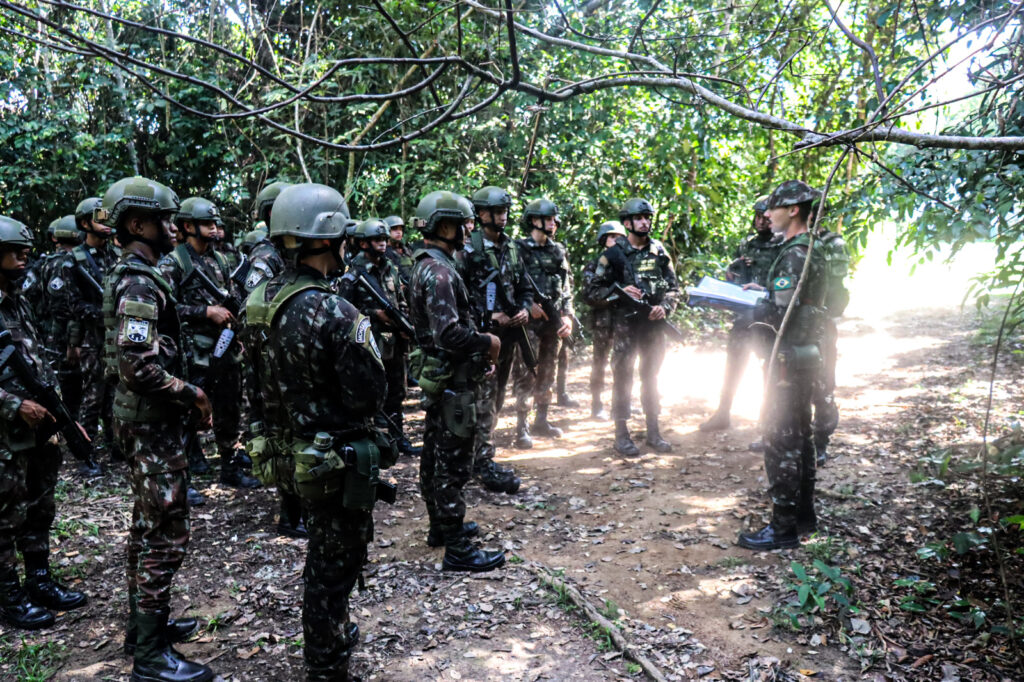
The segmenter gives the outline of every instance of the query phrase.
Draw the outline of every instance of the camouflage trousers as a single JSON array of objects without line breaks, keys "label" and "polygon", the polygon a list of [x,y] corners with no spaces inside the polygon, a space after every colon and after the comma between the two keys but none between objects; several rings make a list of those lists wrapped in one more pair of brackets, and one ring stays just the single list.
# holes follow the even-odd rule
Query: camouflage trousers
[{"label": "camouflage trousers", "polygon": [[597,327],[592,330],[593,354],[589,385],[593,400],[599,400],[604,389],[606,367],[612,345],[612,327]]},{"label": "camouflage trousers", "polygon": [[[213,407],[213,431],[222,466],[232,457],[241,433],[241,395],[242,387],[241,368],[239,364],[225,362],[211,367],[189,366],[189,381],[206,392]],[[198,438],[190,438],[189,443],[193,451],[188,454],[190,462],[195,461],[199,453],[195,449],[202,448]]]},{"label": "camouflage trousers", "polygon": [[645,415],[650,419],[658,417],[660,410],[660,398],[658,388],[658,374],[664,358],[666,341],[663,333],[659,328],[644,321],[631,322],[619,317],[614,324],[612,359],[613,385],[612,416],[616,420],[628,420],[631,412],[631,399],[634,367],[639,356],[639,371],[641,383],[641,402]]},{"label": "camouflage trousers", "polygon": [[347,663],[352,647],[357,643],[346,635],[346,626],[349,622],[349,596],[357,581],[367,556],[367,546],[373,536],[372,512],[322,507],[318,505],[309,505],[306,522],[309,536],[304,574],[305,586],[303,600],[304,655],[311,679],[334,679],[347,668]]},{"label": "camouflage trousers", "polygon": [[133,505],[127,550],[126,573],[129,595],[138,595],[139,611],[152,613],[169,607],[171,583],[184,558],[190,537],[190,524],[187,500],[187,469],[182,447],[182,427],[179,422],[130,423],[115,421],[116,437],[129,463]]},{"label": "camouflage trousers", "polygon": [[568,365],[569,365],[569,343],[562,343],[558,356],[557,370],[556,375],[556,392],[559,396],[566,393]]},{"label": "camouflage trousers", "polygon": [[513,335],[507,330],[495,330],[491,331],[500,337],[501,347],[495,374],[491,377],[482,379],[477,390],[476,417],[477,421],[472,451],[476,467],[493,460],[495,455],[494,434],[499,414],[504,401],[506,389],[518,349]]},{"label": "camouflage trousers", "polygon": [[816,473],[816,457],[811,420],[811,398],[814,385],[818,379],[819,369],[795,371],[782,366],[776,369],[777,377],[771,381],[763,411],[764,450],[765,468],[769,486],[769,495],[773,504],[773,525],[782,528],[790,528],[795,524],[799,507],[812,506]]},{"label": "camouflage trousers", "polygon": [[527,327],[528,336],[537,358],[536,375],[528,369],[520,353],[516,354],[513,372],[517,414],[525,414],[531,410],[531,397],[535,406],[547,406],[551,404],[552,392],[561,341],[554,330],[532,322]]},{"label": "camouflage trousers", "polygon": [[53,443],[46,442],[14,454],[0,444],[0,567],[14,567],[16,563],[16,549],[25,554],[49,554],[49,535],[56,512],[54,495],[62,458],[61,449]]},{"label": "camouflage trousers", "polygon": [[403,412],[403,404],[407,395],[406,376],[406,362],[404,352],[399,352],[403,348],[396,348],[395,354],[390,358],[383,360],[387,385],[387,393],[383,407],[384,414],[391,420],[393,435],[398,436],[402,435],[404,419]]},{"label": "camouflage trousers", "polygon": [[104,369],[100,348],[82,347],[81,352],[82,397],[77,419],[95,445],[99,443],[98,437],[101,421],[103,428],[103,440],[109,450],[113,443],[112,409],[115,383],[104,377]]},{"label": "camouflage trousers", "polygon": [[837,358],[837,349],[838,331],[835,319],[829,317],[825,324],[823,341],[821,345],[823,360],[823,368],[819,379],[815,382],[812,400],[814,411],[813,425],[815,446],[818,451],[824,451],[837,427],[839,420],[839,414],[834,395],[836,382],[835,377]]},{"label": "camouflage trousers", "polygon": [[427,509],[431,525],[444,531],[461,527],[466,508],[462,490],[470,479],[474,460],[474,433],[480,426],[474,415],[466,413],[461,419],[453,413],[453,405],[462,401],[471,408],[474,400],[473,389],[467,386],[446,391],[444,397],[431,401],[426,405],[424,442],[420,460],[420,481],[421,493]]}]

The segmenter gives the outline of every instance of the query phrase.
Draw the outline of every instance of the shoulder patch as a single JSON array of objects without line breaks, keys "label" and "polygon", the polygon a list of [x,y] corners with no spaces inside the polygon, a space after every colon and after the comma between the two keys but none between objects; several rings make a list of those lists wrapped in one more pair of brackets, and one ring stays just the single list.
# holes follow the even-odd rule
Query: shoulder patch
[{"label": "shoulder patch", "polygon": [[360,320],[355,333],[355,339],[357,343],[362,344],[366,343],[368,332],[371,326],[371,322],[369,318],[364,317]]},{"label": "shoulder patch", "polygon": [[787,290],[793,288],[794,286],[792,278],[787,276],[780,276],[773,280],[772,288],[777,291]]},{"label": "shoulder patch", "polygon": [[50,290],[54,291],[58,291],[64,287],[64,280],[59,276],[54,278],[50,281],[49,286]]},{"label": "shoulder patch", "polygon": [[139,344],[146,343],[149,337],[151,324],[149,320],[142,319],[133,317],[126,320],[123,336],[128,341]]}]

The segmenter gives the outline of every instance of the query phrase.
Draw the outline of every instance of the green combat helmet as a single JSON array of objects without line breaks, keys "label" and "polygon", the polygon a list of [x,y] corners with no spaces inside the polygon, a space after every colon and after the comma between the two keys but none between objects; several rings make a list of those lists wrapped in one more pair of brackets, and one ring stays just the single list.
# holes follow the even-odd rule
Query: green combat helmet
[{"label": "green combat helmet", "polygon": [[74,215],[66,215],[52,221],[48,228],[48,234],[54,239],[63,244],[79,244],[84,240],[84,235],[77,225]]},{"label": "green combat helmet", "polygon": [[623,221],[634,216],[641,215],[649,215],[653,216],[655,212],[653,207],[647,199],[637,198],[631,198],[624,203],[619,210],[619,220]]},{"label": "green combat helmet", "polygon": [[244,245],[250,248],[267,239],[269,234],[265,223],[260,222],[254,229],[246,233],[243,239],[243,245]]},{"label": "green combat helmet", "polygon": [[23,223],[7,216],[0,216],[0,247],[33,247],[32,235],[28,227]]},{"label": "green combat helmet", "polygon": [[627,236],[626,230],[620,221],[606,221],[599,226],[597,237],[597,243],[602,249],[605,242],[605,238],[610,234],[618,235],[623,237]]},{"label": "green combat helmet", "polygon": [[[529,202],[524,209],[522,217],[522,223],[527,232],[535,227],[531,220],[536,217],[541,218],[557,218],[558,214],[557,206],[551,201],[545,198],[541,198]],[[543,227],[539,227],[542,231],[546,231]]]},{"label": "green combat helmet", "polygon": [[416,214],[417,219],[423,221],[421,232],[425,235],[434,235],[442,219],[450,219],[462,223],[468,217],[459,201],[460,195],[447,191],[436,191],[428,194],[422,198],[417,207]]},{"label": "green combat helmet", "polygon": [[313,183],[303,183],[289,186],[283,189],[275,200],[270,225],[270,238],[284,238],[284,247],[290,249],[299,246],[295,239],[335,239],[343,237],[349,220],[349,210],[343,196],[336,190],[325,185]]},{"label": "green combat helmet", "polygon": [[152,213],[176,213],[180,206],[179,200],[174,191],[162,184],[146,178],[136,176],[117,181],[105,192],[101,204],[94,211],[93,220],[116,229],[125,212],[131,209],[137,209]]},{"label": "green combat helmet", "polygon": [[791,206],[812,202],[821,195],[819,192],[800,180],[790,180],[782,183],[774,190],[768,200],[768,209]]},{"label": "green combat helmet", "polygon": [[464,220],[476,219],[476,211],[474,206],[469,199],[461,195],[457,195],[459,204],[464,216]]},{"label": "green combat helmet", "polygon": [[385,222],[376,218],[370,218],[359,223],[355,229],[355,238],[361,241],[371,240],[380,238],[384,239],[388,238],[389,234],[388,228]]},{"label": "green combat helmet", "polygon": [[86,219],[87,220],[91,220],[94,212],[102,203],[102,199],[98,197],[91,197],[83,200],[77,205],[74,215],[76,220]]},{"label": "green combat helmet", "polygon": [[400,216],[396,215],[391,215],[384,218],[383,221],[389,230],[397,226],[400,226],[404,228],[405,224],[404,220]]},{"label": "green combat helmet", "polygon": [[266,186],[257,194],[256,201],[256,208],[253,216],[254,220],[260,220],[269,223],[271,210],[277,198],[284,189],[291,186],[291,183],[283,182],[275,182]]},{"label": "green combat helmet", "polygon": [[183,201],[178,212],[175,221],[180,228],[185,222],[190,222],[197,223],[211,221],[219,226],[222,225],[222,221],[220,212],[217,206],[211,201],[207,199],[199,197],[190,197]]},{"label": "green combat helmet", "polygon": [[478,208],[510,208],[512,204],[512,196],[505,190],[495,186],[486,186],[473,193],[472,198],[472,204]]},{"label": "green combat helmet", "polygon": [[760,214],[768,209],[769,195],[762,195],[754,202],[753,209],[755,213]]}]

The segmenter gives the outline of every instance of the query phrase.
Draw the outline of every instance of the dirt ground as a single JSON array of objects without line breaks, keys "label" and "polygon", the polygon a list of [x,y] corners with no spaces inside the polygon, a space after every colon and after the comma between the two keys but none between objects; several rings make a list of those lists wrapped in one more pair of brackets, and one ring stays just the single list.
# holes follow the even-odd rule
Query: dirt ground
[{"label": "dirt ground", "polygon": [[[493,495],[474,485],[468,490],[469,518],[480,522],[485,546],[505,548],[514,560],[494,574],[466,576],[440,572],[441,551],[425,546],[426,514],[416,488],[417,461],[403,458],[391,473],[401,486],[396,506],[378,506],[365,590],[354,593],[351,608],[365,642],[354,658],[353,670],[369,680],[607,680],[643,677],[595,628],[536,578],[538,566],[560,574],[617,623],[626,637],[671,679],[901,679],[949,679],[947,665],[965,679],[977,679],[968,658],[894,639],[887,619],[869,609],[878,637],[840,641],[823,629],[793,632],[781,627],[773,610],[784,594],[790,561],[810,562],[810,548],[759,554],[735,546],[736,533],[768,519],[762,456],[746,447],[756,438],[760,377],[752,360],[728,431],[707,435],[696,428],[715,407],[724,361],[722,348],[707,344],[673,348],[661,373],[664,435],[675,444],[674,452],[624,459],[613,453],[611,423],[590,420],[586,409],[553,408],[553,420],[567,432],[561,440],[538,440],[531,451],[502,448],[499,457],[523,474],[524,488],[515,496]],[[906,285],[906,269],[884,267],[878,259],[862,264],[855,302],[841,326],[838,399],[843,418],[818,484],[823,531],[812,542],[841,548],[844,568],[870,553],[885,555],[889,543],[918,542],[895,526],[901,516],[919,513],[919,489],[907,476],[921,452],[957,439],[978,438],[975,408],[987,389],[984,351],[973,343],[977,317],[956,307],[963,273],[937,269],[915,275],[913,290]],[[225,680],[302,680],[300,610],[304,543],[273,535],[273,495],[265,490],[238,492],[204,481],[209,504],[194,511],[193,545],[174,589],[175,610],[198,615],[207,625],[198,640],[181,646],[183,653],[210,664]],[[31,635],[7,632],[0,639],[0,677],[11,679],[127,680],[131,662],[120,654],[124,611],[123,550],[129,512],[124,471],[116,469],[94,484],[64,477],[54,553],[61,574],[91,597],[86,609],[61,615],[54,629]],[[586,404],[588,358],[575,357],[571,391]],[[997,384],[997,399],[1017,395],[1007,376]],[[502,419],[497,443],[509,443],[512,423]],[[998,407],[997,421],[1017,412],[1007,403]],[[879,584],[909,568],[899,564]],[[634,417],[634,430],[642,431],[642,416]]]}]

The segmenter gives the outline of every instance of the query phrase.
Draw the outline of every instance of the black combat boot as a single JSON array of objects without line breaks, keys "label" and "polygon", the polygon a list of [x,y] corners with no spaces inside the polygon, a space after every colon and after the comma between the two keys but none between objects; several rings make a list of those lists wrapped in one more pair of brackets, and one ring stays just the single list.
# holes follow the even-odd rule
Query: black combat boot
[{"label": "black combat boot", "polygon": [[663,453],[671,452],[673,447],[670,443],[661,437],[657,418],[647,418],[647,429],[645,441],[648,445],[652,447],[655,451]]},{"label": "black combat boot", "polygon": [[137,644],[135,651],[131,682],[207,682],[215,677],[210,667],[185,659],[171,647],[167,636],[169,611],[164,609],[154,613],[139,611],[136,616]]},{"label": "black combat boot", "polygon": [[616,452],[624,456],[631,457],[639,456],[639,450],[631,438],[629,432],[626,420],[616,420],[615,425],[615,439],[614,448]]},{"label": "black combat boot", "polygon": [[814,488],[812,484],[805,484],[801,486],[800,497],[796,511],[796,527],[798,534],[804,535],[813,533],[817,531],[817,520],[814,502]]},{"label": "black combat boot", "polygon": [[604,410],[601,398],[598,396],[592,398],[590,418],[597,420],[608,420],[608,413]]},{"label": "black combat boot", "polygon": [[[168,618],[167,627],[164,634],[169,643],[176,643],[185,642],[199,630],[199,621],[194,618]],[[129,614],[126,625],[126,631],[123,649],[126,657],[134,656],[137,644],[137,594],[129,595]]]},{"label": "black combat boot", "polygon": [[301,539],[308,538],[308,532],[304,524],[301,500],[298,496],[282,491],[278,491],[281,500],[279,518],[277,529],[278,535]]},{"label": "black combat boot", "polygon": [[517,421],[515,433],[514,447],[518,449],[532,449],[533,443],[529,429],[528,418],[528,413],[517,413]]},{"label": "black combat boot", "polygon": [[505,556],[503,551],[485,551],[478,548],[469,541],[462,533],[460,523],[451,528],[444,529],[445,541],[445,552],[442,565],[443,570],[450,571],[485,572],[501,567],[505,562]]},{"label": "black combat boot", "polygon": [[748,445],[748,450],[755,452],[763,452],[765,449],[765,444],[763,438],[762,438],[752,442]]},{"label": "black combat boot", "polygon": [[188,440],[187,455],[188,463],[190,472],[195,475],[204,475],[210,472],[211,468],[206,458],[205,453],[200,443],[198,434]]},{"label": "black combat boot", "polygon": [[220,483],[227,486],[244,489],[253,489],[262,487],[260,481],[243,470],[237,458],[234,453],[230,453],[226,458],[222,456]]},{"label": "black combat boot", "polygon": [[414,446],[408,438],[404,435],[399,439],[398,444],[399,450],[401,454],[411,457],[419,457],[422,452],[422,446]]},{"label": "black combat boot", "polygon": [[86,604],[87,598],[85,594],[79,591],[68,589],[53,579],[50,573],[48,562],[48,553],[29,552],[24,555],[26,574],[24,588],[33,602],[55,611],[66,611],[82,607]]},{"label": "black combat boot", "polygon": [[77,472],[82,478],[93,478],[101,476],[104,472],[103,469],[97,461],[93,460],[86,461],[78,461]]},{"label": "black combat boot", "polygon": [[27,630],[35,630],[51,627],[54,622],[54,614],[47,609],[32,602],[29,596],[21,587],[16,569],[12,568],[0,569],[0,620],[16,628]]},{"label": "black combat boot", "polygon": [[701,431],[708,432],[728,429],[730,425],[730,410],[724,409],[720,406],[718,410],[705,422],[700,424],[698,428]]},{"label": "black combat boot", "polygon": [[816,467],[819,468],[823,467],[828,461],[828,455],[827,451],[828,445],[828,438],[827,436],[823,439],[815,439],[816,457]]},{"label": "black combat boot", "polygon": [[[444,535],[441,529],[432,524],[429,528],[426,542],[429,547],[438,547],[445,546],[445,540]],[[464,537],[469,538],[476,537],[479,533],[479,527],[476,522],[470,521],[462,524],[462,533]]]},{"label": "black combat boot", "polygon": [[758,531],[742,533],[739,535],[737,544],[742,547],[757,551],[767,551],[771,550],[798,547],[800,543],[797,528],[797,507],[775,505],[773,509],[772,522]]},{"label": "black combat boot", "polygon": [[580,407],[580,403],[569,395],[566,391],[561,391],[558,393],[557,404],[562,407],[575,408]]},{"label": "black combat boot", "polygon": [[189,507],[198,507],[206,504],[206,497],[189,484],[187,491],[187,500]]},{"label": "black combat boot", "polygon": [[551,438],[560,438],[564,435],[561,429],[552,425],[548,420],[548,415],[549,405],[536,405],[536,415],[532,427],[533,433],[540,437]]},{"label": "black combat boot", "polygon": [[492,460],[486,460],[476,468],[476,475],[485,488],[494,492],[500,492],[508,494],[513,494],[517,492],[521,484],[521,480],[512,469],[503,467],[497,464]]},{"label": "black combat boot", "polygon": [[347,622],[344,627],[342,648],[335,659],[326,665],[307,665],[307,682],[360,682],[360,678],[351,674],[348,669],[350,658],[359,641],[359,629],[355,623]]}]

